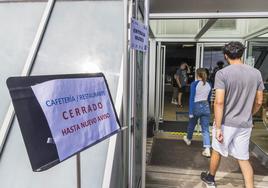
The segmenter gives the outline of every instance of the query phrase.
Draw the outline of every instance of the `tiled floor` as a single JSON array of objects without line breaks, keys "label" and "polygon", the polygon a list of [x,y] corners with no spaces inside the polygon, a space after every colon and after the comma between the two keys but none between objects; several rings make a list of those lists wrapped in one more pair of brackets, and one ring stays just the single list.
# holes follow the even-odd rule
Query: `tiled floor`
[{"label": "tiled floor", "polygon": [[[165,94],[164,111],[164,120],[167,121],[176,121],[176,112],[187,112],[189,111],[188,104],[188,96],[184,97],[183,108],[178,108],[177,105],[171,103],[172,93],[166,92]],[[183,116],[182,114],[179,118],[180,121],[188,121],[188,116]]]}]

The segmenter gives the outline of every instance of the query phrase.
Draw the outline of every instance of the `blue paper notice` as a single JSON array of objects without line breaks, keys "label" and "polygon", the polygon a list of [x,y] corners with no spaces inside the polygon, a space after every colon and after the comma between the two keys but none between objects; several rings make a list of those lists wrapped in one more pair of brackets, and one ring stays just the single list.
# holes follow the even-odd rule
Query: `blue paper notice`
[{"label": "blue paper notice", "polygon": [[103,77],[97,77],[93,78],[60,79],[48,81],[31,87],[45,115],[52,134],[53,140],[56,145],[60,161],[65,159],[91,145],[114,133],[120,129],[112,103],[107,86]]},{"label": "blue paper notice", "polygon": [[148,50],[148,27],[136,20],[132,18],[131,23],[131,48],[134,49],[144,52],[147,52]]}]

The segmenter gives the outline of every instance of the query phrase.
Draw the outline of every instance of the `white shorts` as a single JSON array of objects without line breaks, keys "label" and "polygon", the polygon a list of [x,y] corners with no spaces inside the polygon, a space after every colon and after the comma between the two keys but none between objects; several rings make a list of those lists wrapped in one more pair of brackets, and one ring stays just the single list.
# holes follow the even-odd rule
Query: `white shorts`
[{"label": "white shorts", "polygon": [[242,128],[230,127],[222,125],[223,137],[223,143],[218,142],[215,135],[216,135],[216,130],[215,126],[213,126],[212,135],[212,148],[223,156],[228,157],[226,156],[230,155],[239,160],[248,160],[249,158],[249,145],[252,128]]}]

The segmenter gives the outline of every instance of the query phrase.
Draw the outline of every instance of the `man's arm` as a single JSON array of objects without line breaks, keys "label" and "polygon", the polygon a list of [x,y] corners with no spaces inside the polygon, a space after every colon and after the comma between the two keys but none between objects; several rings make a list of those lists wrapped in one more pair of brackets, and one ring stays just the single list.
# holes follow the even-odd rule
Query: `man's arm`
[{"label": "man's arm", "polygon": [[188,74],[191,73],[188,63],[187,65],[186,63],[187,71]]},{"label": "man's arm", "polygon": [[263,101],[263,91],[257,90],[254,103],[252,111],[252,114],[255,115],[260,109],[262,105]]},{"label": "man's arm", "polygon": [[181,84],[179,78],[179,76],[177,74],[175,78],[177,83],[180,88],[181,88]]},{"label": "man's arm", "polygon": [[217,129],[221,129],[223,116],[224,106],[225,94],[225,90],[221,89],[216,89],[216,94],[214,106],[215,121],[216,127]]}]

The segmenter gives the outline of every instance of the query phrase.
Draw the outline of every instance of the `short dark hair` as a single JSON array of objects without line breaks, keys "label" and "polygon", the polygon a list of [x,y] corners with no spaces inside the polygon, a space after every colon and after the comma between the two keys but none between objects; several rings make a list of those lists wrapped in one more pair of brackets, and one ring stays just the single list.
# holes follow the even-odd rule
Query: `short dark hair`
[{"label": "short dark hair", "polygon": [[223,66],[224,64],[224,62],[222,61],[218,61],[217,64],[219,66]]},{"label": "short dark hair", "polygon": [[242,56],[245,50],[245,46],[240,42],[234,41],[229,43],[224,46],[223,51],[224,55],[225,55],[229,56],[227,57],[233,60],[236,59],[240,59]]}]

